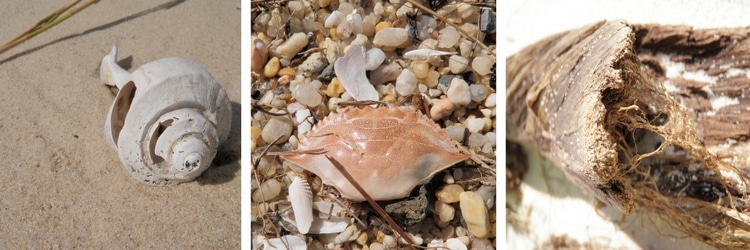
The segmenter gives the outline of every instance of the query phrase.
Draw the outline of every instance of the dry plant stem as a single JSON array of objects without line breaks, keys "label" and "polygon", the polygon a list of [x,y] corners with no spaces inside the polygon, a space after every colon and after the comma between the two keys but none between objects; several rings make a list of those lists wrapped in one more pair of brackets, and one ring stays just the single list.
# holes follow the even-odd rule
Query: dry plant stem
[{"label": "dry plant stem", "polygon": [[356,181],[340,163],[334,159],[327,155],[325,156],[346,178],[362,195],[366,198],[368,202],[385,221],[406,241],[411,249],[416,249],[412,240],[393,220],[367,193]]},{"label": "dry plant stem", "polygon": [[461,35],[484,48],[491,55],[495,55],[493,51],[488,47],[476,38],[472,36],[467,32],[457,25],[451,22],[445,18],[439,15],[435,12],[415,0],[406,0],[411,3],[416,7],[424,11],[437,18],[443,22],[449,25],[454,27]]},{"label": "dry plant stem", "polygon": [[[73,7],[78,4],[82,0],[75,0],[55,11],[46,17],[37,22],[37,23],[5,44],[0,47],[0,54],[10,49],[55,26],[88,7],[99,2],[101,0],[93,0],[85,2],[84,4],[76,8]],[[74,8],[70,12],[65,12],[71,9]]]}]

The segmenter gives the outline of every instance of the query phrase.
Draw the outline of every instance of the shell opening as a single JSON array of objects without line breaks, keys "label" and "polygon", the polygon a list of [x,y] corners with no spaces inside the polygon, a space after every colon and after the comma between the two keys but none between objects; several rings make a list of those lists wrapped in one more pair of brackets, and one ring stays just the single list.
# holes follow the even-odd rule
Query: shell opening
[{"label": "shell opening", "polygon": [[116,149],[118,143],[120,131],[123,129],[125,121],[130,110],[131,106],[136,94],[137,88],[133,81],[128,81],[119,91],[113,104],[110,109],[108,116],[107,123],[105,126],[105,133],[111,140],[111,146]]}]

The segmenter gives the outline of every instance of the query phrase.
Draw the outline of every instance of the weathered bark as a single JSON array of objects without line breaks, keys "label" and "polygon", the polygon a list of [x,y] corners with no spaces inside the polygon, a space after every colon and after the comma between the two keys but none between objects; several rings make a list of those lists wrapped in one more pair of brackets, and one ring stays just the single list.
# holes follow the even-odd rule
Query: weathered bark
[{"label": "weathered bark", "polygon": [[634,25],[619,21],[603,21],[551,36],[528,47],[507,59],[507,136],[509,140],[535,148],[565,171],[569,178],[585,190],[606,203],[627,212],[639,209],[661,216],[686,233],[718,247],[750,247],[750,197],[747,186],[750,146],[750,98],[746,94],[750,85],[750,28],[696,30],[686,26]]}]

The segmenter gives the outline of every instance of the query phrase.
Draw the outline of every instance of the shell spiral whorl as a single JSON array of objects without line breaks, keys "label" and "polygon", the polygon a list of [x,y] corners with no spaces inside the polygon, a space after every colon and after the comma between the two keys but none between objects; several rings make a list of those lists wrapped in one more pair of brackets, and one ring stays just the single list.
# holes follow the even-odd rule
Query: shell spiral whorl
[{"label": "shell spiral whorl", "polygon": [[105,126],[105,132],[112,147],[118,151],[120,159],[131,175],[140,181],[152,185],[161,185],[174,184],[193,180],[209,167],[216,154],[218,145],[228,137],[231,121],[231,105],[226,93],[219,83],[205,70],[193,62],[178,58],[166,58],[145,64],[130,75],[116,64],[116,45],[109,55],[105,56],[101,65],[101,77],[107,84],[117,86],[120,90],[111,107]]}]

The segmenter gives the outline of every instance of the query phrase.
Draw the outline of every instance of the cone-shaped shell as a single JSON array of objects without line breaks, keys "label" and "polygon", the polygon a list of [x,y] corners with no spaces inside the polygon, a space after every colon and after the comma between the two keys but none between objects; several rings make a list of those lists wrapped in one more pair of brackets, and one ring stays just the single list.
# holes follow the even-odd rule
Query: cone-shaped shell
[{"label": "cone-shaped shell", "polygon": [[298,150],[324,149],[326,154],[305,154],[287,155],[282,157],[321,177],[324,182],[337,188],[343,197],[355,201],[366,200],[333,165],[324,155],[330,156],[340,162],[374,200],[390,200],[406,197],[417,184],[432,177],[435,173],[466,159],[471,155],[459,153],[453,140],[438,125],[421,113],[409,107],[391,108],[374,108],[367,107],[363,109],[354,108],[345,110],[340,113],[329,115],[313,128],[308,135],[299,144]]}]

